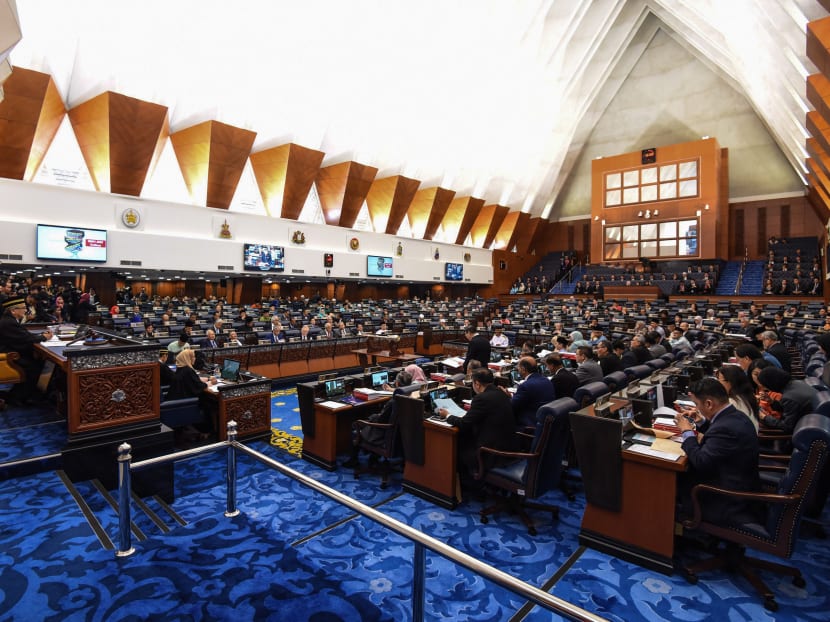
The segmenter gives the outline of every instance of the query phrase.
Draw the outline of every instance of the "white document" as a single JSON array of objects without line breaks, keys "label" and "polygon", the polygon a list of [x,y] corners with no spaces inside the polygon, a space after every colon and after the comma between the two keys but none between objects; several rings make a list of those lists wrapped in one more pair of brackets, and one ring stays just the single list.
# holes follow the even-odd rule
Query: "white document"
[{"label": "white document", "polygon": [[344,408],[350,405],[345,403],[332,401],[325,401],[320,403],[320,405],[330,409],[335,409]]},{"label": "white document", "polygon": [[456,356],[439,361],[440,364],[443,364],[449,367],[456,368],[461,368],[464,363],[464,358]]},{"label": "white document", "polygon": [[463,417],[466,413],[466,411],[455,403],[451,398],[440,398],[433,401],[436,408],[443,408],[447,410],[449,414],[458,417]]},{"label": "white document", "polygon": [[670,461],[677,461],[680,456],[679,454],[674,454],[653,449],[648,446],[635,444],[628,448],[628,451],[641,454],[648,455]]}]

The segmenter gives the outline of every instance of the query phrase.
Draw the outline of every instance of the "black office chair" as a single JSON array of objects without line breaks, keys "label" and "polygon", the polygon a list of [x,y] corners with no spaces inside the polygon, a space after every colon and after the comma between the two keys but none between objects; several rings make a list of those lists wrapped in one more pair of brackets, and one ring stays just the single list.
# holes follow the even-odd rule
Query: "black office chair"
[{"label": "black office chair", "polygon": [[[697,583],[698,573],[718,568],[726,568],[740,572],[764,599],[764,607],[772,612],[778,609],[774,594],[752,568],[769,570],[793,577],[793,583],[798,587],[805,587],[805,582],[798,568],[746,556],[746,547],[788,559],[793,551],[803,513],[813,498],[830,451],[830,418],[817,414],[809,414],[799,420],[792,436],[793,452],[786,470],[779,481],[776,494],[740,492],[704,485],[695,486],[692,491],[693,517],[683,523],[685,528],[701,531],[726,541],[726,548],[717,556],[683,567],[687,581]],[[700,498],[710,495],[725,495],[763,503],[767,510],[764,524],[753,523],[725,526],[703,521],[701,507],[706,502]]]},{"label": "black office chair", "polygon": [[205,422],[205,417],[200,407],[200,403],[199,396],[179,399],[162,401],[160,405],[160,418],[162,423],[173,429],[185,427],[191,425],[201,424]]},{"label": "black office chair", "polygon": [[[529,452],[508,452],[485,447],[479,448],[478,455],[479,468],[476,477],[486,484],[508,493],[495,504],[480,510],[481,522],[487,524],[489,516],[505,510],[518,514],[526,526],[530,535],[537,533],[534,523],[527,513],[526,509],[537,509],[550,512],[555,521],[558,517],[559,508],[555,506],[531,502],[526,499],[535,499],[558,485],[562,470],[562,460],[570,435],[569,413],[577,408],[577,402],[570,398],[560,398],[542,406],[537,411],[535,428]],[[494,459],[501,460],[498,466],[488,467],[487,463]],[[504,465],[504,460],[513,460],[508,464]]]},{"label": "black office chair", "polygon": [[577,404],[577,409],[583,408],[588,405],[593,404],[596,400],[600,396],[610,392],[608,385],[603,382],[596,381],[587,383],[577,388],[573,398]]},{"label": "black office chair", "polygon": [[603,381],[608,387],[611,392],[616,392],[627,386],[629,381],[628,377],[624,371],[617,371],[604,376]]},{"label": "black office chair", "polygon": [[401,457],[401,444],[398,432],[398,418],[394,408],[387,424],[366,420],[358,420],[352,423],[354,434],[354,442],[359,450],[363,450],[371,455],[367,466],[362,466],[358,460],[353,468],[353,478],[358,479],[361,474],[379,472],[381,476],[381,489],[387,488],[390,474],[393,468],[394,462]]}]

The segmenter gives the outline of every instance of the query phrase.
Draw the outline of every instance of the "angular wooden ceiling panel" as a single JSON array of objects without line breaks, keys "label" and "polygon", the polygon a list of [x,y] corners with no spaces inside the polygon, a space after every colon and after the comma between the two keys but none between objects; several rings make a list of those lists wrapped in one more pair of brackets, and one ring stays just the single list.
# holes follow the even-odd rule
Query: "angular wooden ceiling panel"
[{"label": "angular wooden ceiling panel", "polygon": [[3,85],[5,97],[0,103],[0,177],[32,181],[66,113],[65,108],[53,80],[48,74],[15,67],[13,72]]},{"label": "angular wooden ceiling panel", "polygon": [[378,170],[377,168],[353,162],[346,162],[321,168],[315,181],[326,224],[335,225],[348,228],[353,226]]},{"label": "angular wooden ceiling panel", "polygon": [[444,231],[444,240],[451,243],[462,244],[468,235],[473,224],[484,204],[484,200],[468,196],[464,197],[457,197],[452,200],[441,223]]},{"label": "angular wooden ceiling panel", "polygon": [[167,107],[112,92],[105,92],[69,110],[69,117],[80,148],[95,187],[100,191],[136,196],[140,195],[148,173],[156,163],[169,132]]},{"label": "angular wooden ceiling panel", "polygon": [[487,234],[495,213],[496,205],[485,205],[479,212],[470,230],[470,236],[472,245],[476,247],[485,248],[484,244]]},{"label": "angular wooden ceiling panel", "polygon": [[482,247],[489,250],[500,227],[509,211],[509,207],[506,206],[496,205]]},{"label": "angular wooden ceiling panel", "polygon": [[250,159],[252,167],[268,215],[294,220],[299,218],[315,178],[325,155],[323,152],[290,143],[251,154]]},{"label": "angular wooden ceiling panel", "polygon": [[395,176],[381,179],[376,179],[372,184],[366,199],[374,231],[395,235],[404,219],[418,189],[421,181],[400,176]]},{"label": "angular wooden ceiling panel", "polygon": [[194,202],[202,203],[208,207],[224,209],[229,208],[256,136],[255,132],[216,121],[208,121],[171,134],[170,138],[189,193]]},{"label": "angular wooden ceiling panel", "polygon": [[414,237],[429,240],[433,239],[455,195],[455,191],[437,187],[420,190],[416,193],[408,213],[410,224],[410,228]]},{"label": "angular wooden ceiling panel", "polygon": [[520,212],[509,212],[506,215],[495,237],[495,244],[494,248],[498,250],[511,250],[516,242],[521,222],[529,220],[529,214]]}]

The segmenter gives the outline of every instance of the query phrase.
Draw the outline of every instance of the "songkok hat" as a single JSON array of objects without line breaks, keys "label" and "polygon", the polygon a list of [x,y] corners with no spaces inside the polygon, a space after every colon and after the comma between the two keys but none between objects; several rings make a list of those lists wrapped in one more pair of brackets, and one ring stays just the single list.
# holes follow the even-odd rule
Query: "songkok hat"
[{"label": "songkok hat", "polygon": [[4,309],[9,309],[13,307],[21,305],[25,305],[25,298],[21,297],[14,297],[3,301],[2,305]]}]

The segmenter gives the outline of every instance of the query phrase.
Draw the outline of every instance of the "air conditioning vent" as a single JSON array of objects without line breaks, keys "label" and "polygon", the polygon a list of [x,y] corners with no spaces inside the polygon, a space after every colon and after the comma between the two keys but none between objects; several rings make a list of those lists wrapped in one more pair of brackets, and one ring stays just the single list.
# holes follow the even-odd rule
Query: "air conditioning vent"
[{"label": "air conditioning vent", "polygon": [[23,258],[22,254],[10,254],[8,257],[9,260],[21,260],[21,262]]},{"label": "air conditioning vent", "polygon": [[359,277],[360,275],[360,273],[356,272],[351,272],[350,271],[349,276],[355,277]]},{"label": "air conditioning vent", "polygon": [[121,260],[119,265],[126,266],[141,266],[142,262],[138,260]]},{"label": "air conditioning vent", "polygon": [[235,269],[233,265],[219,265],[218,264],[217,269],[221,271],[234,271]]},{"label": "air conditioning vent", "polygon": [[291,273],[292,272],[294,274],[304,274],[304,270],[302,269],[292,269]]}]

